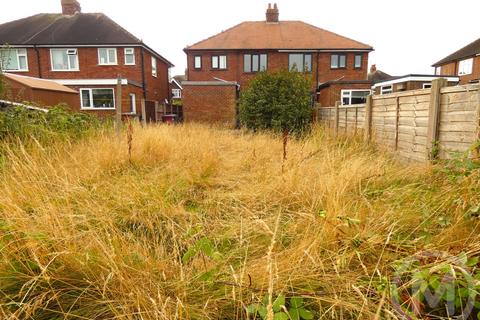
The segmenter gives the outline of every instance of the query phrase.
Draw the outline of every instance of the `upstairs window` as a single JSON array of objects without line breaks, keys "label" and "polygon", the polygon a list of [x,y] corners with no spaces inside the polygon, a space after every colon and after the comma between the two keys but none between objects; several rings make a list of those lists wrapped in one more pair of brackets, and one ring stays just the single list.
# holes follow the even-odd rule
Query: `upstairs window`
[{"label": "upstairs window", "polygon": [[346,68],[346,55],[344,54],[332,54],[331,57],[331,69],[339,69]]},{"label": "upstairs window", "polygon": [[135,65],[135,49],[133,48],[125,48],[124,50],[124,54],[125,62],[124,60],[125,65]]},{"label": "upstairs window", "polygon": [[387,86],[382,86],[381,89],[380,93],[383,95],[384,94],[389,94],[393,92],[393,85],[385,85]]},{"label": "upstairs window", "polygon": [[151,58],[152,74],[153,77],[157,77],[157,60],[156,58],[152,56]]},{"label": "upstairs window", "polygon": [[98,89],[80,89],[81,105],[82,109],[115,109],[114,93],[114,89],[108,88],[103,89],[96,88]]},{"label": "upstairs window", "polygon": [[302,54],[289,54],[289,71],[307,72],[311,72],[312,68],[312,55],[310,54],[306,54],[300,53]]},{"label": "upstairs window", "polygon": [[435,75],[441,75],[442,71],[442,67],[440,66],[438,67],[436,67],[435,70]]},{"label": "upstairs window", "polygon": [[214,55],[216,56],[212,56],[212,61],[211,68],[214,69],[224,70],[227,69],[227,56],[225,55],[219,55],[221,56]]},{"label": "upstairs window", "polygon": [[262,71],[268,70],[267,69],[267,54],[245,54],[244,57],[244,72],[247,73]]},{"label": "upstairs window", "polygon": [[100,48],[99,47],[98,52],[99,65],[117,65],[117,49],[115,48]]},{"label": "upstairs window", "polygon": [[366,103],[367,96],[371,94],[371,90],[343,90],[341,91],[342,99],[342,104],[345,105],[349,105],[362,104]]},{"label": "upstairs window", "polygon": [[354,68],[356,69],[360,69],[362,68],[362,64],[363,56],[361,55],[355,55]]},{"label": "upstairs window", "polygon": [[0,69],[6,71],[28,71],[27,50],[25,49],[0,49]]},{"label": "upstairs window", "polygon": [[458,75],[462,76],[463,75],[468,75],[472,74],[473,66],[473,58],[469,58],[471,59],[466,59],[459,62]]},{"label": "upstairs window", "polygon": [[52,71],[79,71],[78,57],[78,53],[77,49],[51,49],[51,57]]},{"label": "upstairs window", "polygon": [[194,68],[198,70],[202,68],[202,57],[200,56],[195,56],[194,59]]}]

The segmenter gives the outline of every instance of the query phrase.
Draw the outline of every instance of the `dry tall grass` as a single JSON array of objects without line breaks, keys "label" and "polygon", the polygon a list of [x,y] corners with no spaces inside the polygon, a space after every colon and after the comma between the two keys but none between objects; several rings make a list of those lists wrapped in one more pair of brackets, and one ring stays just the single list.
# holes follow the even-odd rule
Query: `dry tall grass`
[{"label": "dry tall grass", "polygon": [[[73,144],[62,143],[52,146],[33,146],[9,149],[1,170],[0,195],[0,316],[4,319],[248,319],[245,308],[267,295],[303,296],[309,309],[322,319],[365,319],[396,318],[381,284],[391,276],[394,261],[425,249],[436,249],[456,253],[462,251],[477,252],[480,237],[477,224],[464,218],[464,214],[472,205],[480,203],[478,173],[453,182],[426,165],[402,165],[359,141],[350,139],[335,140],[320,129],[304,140],[290,142],[287,161],[282,172],[282,142],[280,137],[213,129],[201,126],[134,127],[131,162],[126,139],[107,133]],[[203,242],[203,250],[191,250]],[[189,250],[192,258],[184,258]]]}]

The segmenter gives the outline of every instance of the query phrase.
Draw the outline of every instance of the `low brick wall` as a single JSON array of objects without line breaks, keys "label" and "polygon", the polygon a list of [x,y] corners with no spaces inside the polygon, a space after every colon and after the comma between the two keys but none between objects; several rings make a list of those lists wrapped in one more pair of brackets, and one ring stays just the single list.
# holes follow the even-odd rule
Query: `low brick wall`
[{"label": "low brick wall", "polygon": [[200,81],[196,82],[190,81],[182,82],[184,88],[183,93],[183,106],[184,120],[187,122],[200,122],[233,126],[236,124],[237,106],[237,85],[233,82],[207,81]]}]

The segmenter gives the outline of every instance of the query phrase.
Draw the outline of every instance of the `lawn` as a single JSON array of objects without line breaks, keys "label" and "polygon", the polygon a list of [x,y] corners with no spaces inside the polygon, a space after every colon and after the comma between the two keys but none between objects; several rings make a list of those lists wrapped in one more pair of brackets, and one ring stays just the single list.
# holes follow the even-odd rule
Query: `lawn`
[{"label": "lawn", "polygon": [[[411,293],[412,279],[421,272],[432,288],[436,288],[431,276],[438,276],[449,265],[459,279],[456,256],[470,274],[476,276],[476,258],[480,253],[479,215],[480,195],[479,171],[470,162],[461,160],[436,165],[399,163],[384,152],[353,138],[334,138],[319,127],[305,139],[290,140],[286,162],[283,158],[282,137],[192,125],[134,127],[130,152],[126,133],[118,138],[109,128],[73,142],[10,144],[1,148],[4,155],[0,171],[0,319],[233,319],[360,319],[400,319],[407,314],[446,313],[441,304],[437,309]],[[454,297],[458,310],[463,308],[467,299]],[[460,280],[454,284],[457,293],[466,286]],[[410,256],[415,258],[415,265],[405,262]]]}]

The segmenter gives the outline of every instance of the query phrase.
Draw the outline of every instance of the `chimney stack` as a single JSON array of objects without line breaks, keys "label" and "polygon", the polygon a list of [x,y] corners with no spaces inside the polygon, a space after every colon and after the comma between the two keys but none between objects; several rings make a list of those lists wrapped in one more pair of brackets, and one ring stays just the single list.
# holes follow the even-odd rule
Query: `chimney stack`
[{"label": "chimney stack", "polygon": [[372,65],[370,69],[370,73],[375,73],[377,71],[376,64],[372,64]]},{"label": "chimney stack", "polygon": [[277,5],[275,2],[273,9],[270,2],[268,8],[266,12],[266,22],[269,23],[278,23],[279,21],[279,10]]},{"label": "chimney stack", "polygon": [[81,13],[81,7],[80,3],[76,0],[61,0],[62,10],[62,14],[67,15],[74,15],[77,13]]}]

